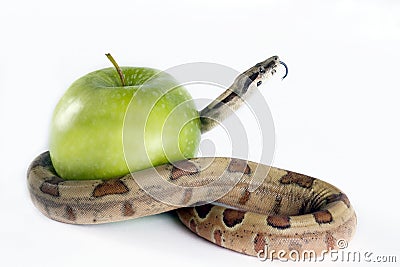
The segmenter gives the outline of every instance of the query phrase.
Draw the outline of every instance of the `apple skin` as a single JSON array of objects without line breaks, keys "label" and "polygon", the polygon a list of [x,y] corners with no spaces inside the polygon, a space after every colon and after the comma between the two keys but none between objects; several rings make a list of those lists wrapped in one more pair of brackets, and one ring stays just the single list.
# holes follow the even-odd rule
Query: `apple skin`
[{"label": "apple skin", "polygon": [[198,118],[198,112],[190,95],[184,87],[178,85],[177,81],[170,75],[155,69],[146,68],[120,67],[125,77],[126,86],[122,86],[118,74],[114,68],[107,68],[92,72],[80,78],[73,83],[60,100],[54,111],[50,129],[49,149],[52,162],[56,171],[62,178],[79,180],[92,179],[108,179],[122,176],[128,173],[154,166],[195,156],[200,140],[200,122]]}]

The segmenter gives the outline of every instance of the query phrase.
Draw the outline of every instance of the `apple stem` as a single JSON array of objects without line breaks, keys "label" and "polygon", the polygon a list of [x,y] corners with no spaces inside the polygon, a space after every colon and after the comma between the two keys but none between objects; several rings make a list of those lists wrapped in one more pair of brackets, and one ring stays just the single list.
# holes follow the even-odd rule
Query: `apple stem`
[{"label": "apple stem", "polygon": [[127,85],[125,83],[125,78],[121,69],[115,60],[111,55],[112,54],[108,53],[104,55],[108,56],[107,57],[111,62],[114,66],[120,78],[122,85],[123,86]]}]

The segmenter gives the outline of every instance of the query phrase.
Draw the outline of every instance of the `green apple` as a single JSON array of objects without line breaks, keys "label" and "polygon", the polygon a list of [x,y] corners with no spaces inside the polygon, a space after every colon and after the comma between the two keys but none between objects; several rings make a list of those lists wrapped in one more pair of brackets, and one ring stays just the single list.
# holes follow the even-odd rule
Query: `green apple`
[{"label": "green apple", "polygon": [[117,177],[138,170],[165,163],[192,157],[196,154],[201,135],[197,109],[189,93],[170,75],[155,69],[132,67],[120,67],[112,60],[116,68],[107,68],[92,72],[76,80],[69,88],[60,100],[55,109],[51,123],[49,147],[51,159],[56,172],[64,179],[105,179]]}]

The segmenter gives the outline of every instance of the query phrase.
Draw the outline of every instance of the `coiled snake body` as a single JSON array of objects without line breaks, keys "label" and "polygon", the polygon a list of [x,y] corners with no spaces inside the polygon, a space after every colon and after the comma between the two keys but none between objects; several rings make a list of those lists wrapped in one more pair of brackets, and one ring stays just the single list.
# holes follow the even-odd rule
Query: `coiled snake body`
[{"label": "coiled snake body", "polygon": [[[71,224],[96,224],[123,220],[156,214],[176,209],[180,220],[192,231],[217,245],[249,255],[259,256],[266,251],[286,251],[281,257],[288,257],[291,251],[303,252],[311,250],[317,253],[339,248],[338,242],[350,240],[356,229],[356,215],[346,195],[335,187],[321,180],[293,172],[235,158],[195,158],[161,166],[109,180],[84,180],[80,181],[64,180],[58,176],[52,165],[49,152],[45,152],[34,160],[28,170],[28,188],[33,202],[40,211],[51,219]],[[231,87],[201,112],[202,133],[214,127],[216,120],[221,120],[228,115],[228,110],[236,109],[252,86],[259,85],[266,78],[275,73],[276,67],[281,63],[277,57],[271,57],[238,76]],[[138,179],[147,180],[154,175],[154,171],[163,180],[175,186],[161,192],[172,201],[161,201],[153,197],[155,193],[160,193],[160,188],[153,185],[138,185]],[[261,176],[262,182],[256,188],[252,188],[252,182]],[[213,203],[207,203],[211,198]]]}]

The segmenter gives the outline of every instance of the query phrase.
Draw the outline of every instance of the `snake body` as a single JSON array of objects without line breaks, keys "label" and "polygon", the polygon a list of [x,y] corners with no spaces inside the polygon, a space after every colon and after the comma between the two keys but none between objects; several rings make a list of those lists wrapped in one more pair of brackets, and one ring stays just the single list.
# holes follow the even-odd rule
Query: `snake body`
[{"label": "snake body", "polygon": [[[290,251],[302,252],[312,250],[317,253],[338,248],[338,242],[342,240],[349,241],[353,235],[356,227],[356,215],[346,195],[337,188],[321,180],[305,175],[240,159],[230,158],[194,158],[174,163],[161,165],[154,168],[107,180],[65,180],[58,176],[52,164],[49,151],[37,156],[28,169],[28,187],[33,203],[43,214],[56,221],[74,224],[97,224],[131,219],[176,210],[180,220],[192,231],[204,238],[220,246],[249,255],[258,256],[268,251],[286,251],[281,257],[288,257]],[[258,64],[239,76],[231,87],[207,107],[200,112],[203,132],[207,131],[239,106],[242,97],[249,92],[251,86],[260,84],[266,76],[274,74],[279,61],[278,57],[273,57]],[[162,181],[174,185],[165,189],[156,184],[140,184],[139,180],[151,180],[156,173]],[[261,178],[263,182],[254,189],[252,182]],[[154,194],[161,194],[168,197],[163,200],[154,198]]]}]

